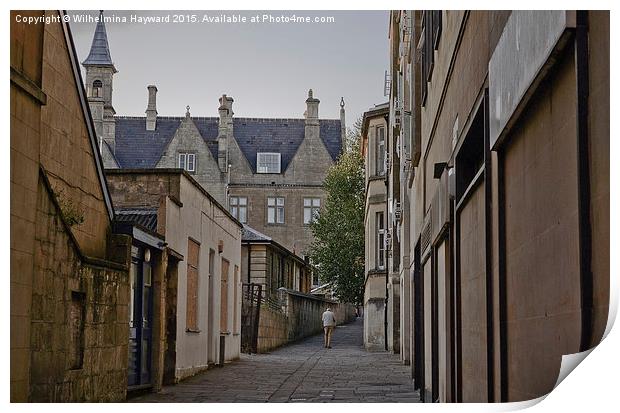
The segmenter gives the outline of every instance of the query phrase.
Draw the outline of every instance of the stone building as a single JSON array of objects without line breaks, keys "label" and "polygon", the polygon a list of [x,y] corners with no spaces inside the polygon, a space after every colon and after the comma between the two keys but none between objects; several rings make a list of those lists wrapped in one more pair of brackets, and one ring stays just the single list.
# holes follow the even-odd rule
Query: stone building
[{"label": "stone building", "polygon": [[[162,384],[174,383],[213,366],[239,357],[241,342],[241,224],[183,169],[113,169],[105,171],[120,225],[129,224],[143,231],[143,236],[138,236],[133,227],[134,243],[131,277],[130,352],[129,374],[131,389],[142,389],[149,386],[158,391]],[[143,322],[133,323],[134,318]]]},{"label": "stone building", "polygon": [[145,117],[116,116],[113,107],[113,79],[116,68],[111,59],[105,25],[102,18],[97,24],[89,56],[84,61],[88,98],[96,125],[106,168],[183,168],[223,205],[236,213],[240,221],[271,237],[297,255],[306,256],[312,237],[308,225],[326,197],[322,185],[327,170],[340,154],[345,130],[344,100],[341,101],[340,119],[319,119],[319,100],[309,90],[305,118],[291,119],[243,118],[233,116],[233,98],[225,95],[219,98],[218,117],[193,117],[188,106],[184,117],[159,116],[157,110],[157,86],[148,86],[148,99]]},{"label": "stone building", "polygon": [[390,116],[386,152],[397,156],[388,163],[388,222],[393,222],[392,251],[399,256],[400,289],[399,318],[400,352],[404,363],[411,362],[414,383],[425,401],[468,402],[519,401],[540,397],[553,389],[558,376],[562,355],[587,350],[600,341],[607,322],[609,299],[609,12],[601,11],[393,11],[390,16]]},{"label": "stone building", "polygon": [[[11,209],[10,346],[11,350],[10,391],[12,402],[118,401],[125,399],[127,382],[128,320],[128,274],[131,239],[112,232],[114,212],[103,172],[103,167],[83,85],[70,29],[58,11],[33,11],[11,11],[10,59],[11,141]],[[17,19],[45,16],[51,23],[27,24]]]},{"label": "stone building", "polygon": [[387,231],[387,218],[386,153],[387,128],[389,119],[389,103],[377,105],[363,114],[360,149],[365,162],[366,194],[365,217],[365,272],[364,295],[364,346],[370,350],[388,350],[388,314],[387,301],[389,286],[386,247],[390,243],[386,237]]},{"label": "stone building", "polygon": [[241,260],[242,283],[262,285],[262,295],[277,297],[278,288],[284,288],[305,293],[310,293],[313,272],[310,263],[285,248],[271,238],[245,225],[242,234]]}]

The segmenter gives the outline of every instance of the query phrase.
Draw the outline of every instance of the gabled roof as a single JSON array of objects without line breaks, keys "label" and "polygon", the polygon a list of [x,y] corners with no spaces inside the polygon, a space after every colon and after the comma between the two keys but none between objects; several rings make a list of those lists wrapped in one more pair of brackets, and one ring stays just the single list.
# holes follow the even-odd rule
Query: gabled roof
[{"label": "gabled roof", "polygon": [[[261,152],[281,152],[281,171],[285,171],[305,137],[305,119],[237,118],[233,118],[233,132],[234,138],[251,167],[256,174],[256,153]],[[121,168],[154,168],[172,139],[184,117],[157,117],[155,131],[147,131],[145,117],[129,117],[117,116],[116,121],[116,132],[115,155]],[[340,120],[320,120],[320,136],[332,159],[336,160],[341,150],[341,133]],[[193,117],[191,118],[216,161],[218,157],[218,146],[217,141],[219,117]]]},{"label": "gabled roof", "polygon": [[90,52],[86,60],[82,63],[84,66],[93,65],[114,67],[110,54],[105,25],[103,21],[103,11],[101,10],[91,46]]}]

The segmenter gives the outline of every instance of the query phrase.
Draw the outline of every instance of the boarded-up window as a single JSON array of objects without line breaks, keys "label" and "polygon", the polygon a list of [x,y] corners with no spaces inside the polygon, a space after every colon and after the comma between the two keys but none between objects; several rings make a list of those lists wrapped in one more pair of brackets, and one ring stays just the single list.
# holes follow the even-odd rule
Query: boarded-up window
[{"label": "boarded-up window", "polygon": [[69,357],[69,361],[70,369],[81,369],[83,364],[84,346],[84,341],[85,297],[84,293],[72,291],[71,296],[71,301],[69,311]]},{"label": "boarded-up window", "polygon": [[198,301],[199,279],[199,252],[200,248],[199,244],[191,239],[188,239],[187,277],[187,314],[186,326],[187,330],[198,331]]},{"label": "boarded-up window", "polygon": [[233,332],[238,334],[240,332],[239,323],[238,317],[239,319],[239,291],[240,287],[239,282],[240,282],[239,277],[239,268],[236,264],[234,267],[234,283],[233,287],[234,295],[234,307],[233,312],[234,316],[233,321]]},{"label": "boarded-up window", "polygon": [[220,332],[228,332],[228,283],[229,267],[229,263],[226,259],[222,259],[221,272],[221,300],[220,323]]}]

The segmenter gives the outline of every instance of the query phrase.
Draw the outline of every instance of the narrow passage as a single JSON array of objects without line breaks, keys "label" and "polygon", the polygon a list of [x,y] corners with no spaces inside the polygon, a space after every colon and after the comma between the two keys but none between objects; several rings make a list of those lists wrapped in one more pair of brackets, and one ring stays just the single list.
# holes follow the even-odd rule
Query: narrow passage
[{"label": "narrow passage", "polygon": [[243,354],[240,359],[221,368],[215,368],[173,386],[165,387],[162,392],[133,398],[131,402],[413,402],[419,402],[419,394],[413,390],[409,366],[403,366],[397,355],[381,352],[367,352],[363,347],[363,321],[361,318],[350,324],[336,327],[332,341],[332,349],[324,349],[322,335],[314,336],[276,350],[268,354],[251,355]]}]

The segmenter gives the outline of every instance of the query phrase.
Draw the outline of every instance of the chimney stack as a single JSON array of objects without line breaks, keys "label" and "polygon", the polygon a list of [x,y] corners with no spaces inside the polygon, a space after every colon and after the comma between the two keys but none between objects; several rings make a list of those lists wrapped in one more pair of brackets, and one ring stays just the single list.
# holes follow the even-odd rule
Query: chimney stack
[{"label": "chimney stack", "polygon": [[319,119],[318,112],[320,100],[313,97],[313,93],[312,89],[309,89],[308,96],[306,100],[307,107],[306,114],[306,125],[313,124],[319,125]]},{"label": "chimney stack", "polygon": [[156,128],[157,113],[156,106],[156,95],[158,90],[155,85],[150,85],[146,88],[148,89],[148,103],[146,111],[145,110],[146,116],[146,130],[150,131],[154,131]]},{"label": "chimney stack", "polygon": [[218,166],[222,172],[227,172],[228,168],[228,140],[233,138],[233,114],[232,106],[234,99],[223,94],[219,101],[220,105],[218,109],[219,115],[218,138]]}]

